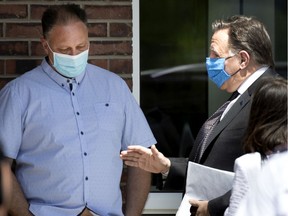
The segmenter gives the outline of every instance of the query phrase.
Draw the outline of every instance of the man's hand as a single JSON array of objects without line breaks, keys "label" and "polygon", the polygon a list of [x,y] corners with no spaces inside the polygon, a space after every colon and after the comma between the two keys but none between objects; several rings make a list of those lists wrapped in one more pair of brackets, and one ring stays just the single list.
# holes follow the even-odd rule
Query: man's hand
[{"label": "man's hand", "polygon": [[128,150],[120,152],[120,156],[126,165],[134,167],[138,167],[146,171],[154,173],[158,173],[162,172],[163,173],[168,171],[171,165],[171,163],[169,159],[165,157],[162,153],[158,151],[154,144],[153,146],[152,144],[151,149],[150,149],[140,146],[130,146],[129,145]]},{"label": "man's hand", "polygon": [[195,216],[210,216],[208,209],[208,201],[197,200],[191,199],[190,198],[189,203],[193,206],[198,207],[196,212]]}]

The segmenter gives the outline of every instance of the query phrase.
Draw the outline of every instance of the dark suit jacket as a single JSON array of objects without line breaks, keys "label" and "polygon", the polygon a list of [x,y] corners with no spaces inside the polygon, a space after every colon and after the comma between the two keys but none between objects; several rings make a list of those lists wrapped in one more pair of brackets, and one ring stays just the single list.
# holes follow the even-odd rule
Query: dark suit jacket
[{"label": "dark suit jacket", "polygon": [[[204,165],[215,168],[228,171],[233,171],[234,163],[236,158],[244,154],[242,146],[242,142],[248,123],[251,105],[251,98],[258,85],[260,84],[263,77],[270,76],[272,77],[279,75],[270,68],[265,71],[265,73],[260,77],[244,92],[214,129],[211,133],[207,140],[207,146],[201,158],[197,158],[198,153],[197,151],[199,143],[196,137],[195,143],[189,157],[189,161],[197,162]],[[188,159],[182,158],[183,159],[171,160],[171,168],[164,187],[166,189],[172,188],[179,189],[176,184],[178,184],[185,181],[185,178]],[[215,216],[222,215],[229,204],[230,192],[227,192],[225,195],[209,201],[208,207],[211,216]]]}]

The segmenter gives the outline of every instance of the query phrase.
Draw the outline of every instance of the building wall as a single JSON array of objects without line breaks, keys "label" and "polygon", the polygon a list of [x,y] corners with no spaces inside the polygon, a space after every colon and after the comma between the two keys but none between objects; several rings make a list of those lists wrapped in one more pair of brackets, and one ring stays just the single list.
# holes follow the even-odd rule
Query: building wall
[{"label": "building wall", "polygon": [[88,17],[90,48],[90,53],[89,62],[109,70],[118,74],[127,81],[127,84],[132,88],[132,5],[131,0],[120,0],[116,1],[104,0],[77,1],[73,0],[68,1],[54,0],[29,1],[13,0],[2,0],[0,3],[0,86],[1,89],[8,81],[33,68],[40,63],[45,54],[40,42],[41,32],[42,34],[41,23],[41,17],[44,10],[51,5],[57,4],[70,3],[78,4],[86,10]]},{"label": "building wall", "polygon": [[[110,0],[94,0],[80,1],[72,0],[68,1],[56,0],[44,0],[38,1],[32,0],[28,1],[20,0],[2,0],[0,3],[0,89],[9,81],[40,64],[45,54],[40,42],[40,38],[42,34],[41,23],[41,17],[44,10],[51,5],[57,4],[72,3],[79,4],[86,12],[88,16],[90,47],[90,51],[89,62],[118,74],[125,80],[128,86],[132,89],[132,0],[120,0],[116,1]],[[126,186],[126,169],[121,182],[122,191]],[[124,200],[124,208],[125,206],[125,195],[123,192]]]}]

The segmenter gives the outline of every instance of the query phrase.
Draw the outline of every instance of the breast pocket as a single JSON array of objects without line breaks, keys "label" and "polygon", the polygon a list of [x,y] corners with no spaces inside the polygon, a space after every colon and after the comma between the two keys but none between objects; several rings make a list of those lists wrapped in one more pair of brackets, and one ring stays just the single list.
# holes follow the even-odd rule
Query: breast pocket
[{"label": "breast pocket", "polygon": [[124,112],[120,105],[116,103],[98,103],[94,105],[96,112],[97,121],[99,128],[105,130],[109,131],[113,131],[122,130],[124,126],[124,122],[125,118],[124,116]]}]

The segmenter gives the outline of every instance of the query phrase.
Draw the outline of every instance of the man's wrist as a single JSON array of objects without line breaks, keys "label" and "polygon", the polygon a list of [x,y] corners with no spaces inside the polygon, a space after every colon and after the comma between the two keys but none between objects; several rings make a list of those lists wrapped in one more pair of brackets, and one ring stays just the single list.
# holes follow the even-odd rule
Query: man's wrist
[{"label": "man's wrist", "polygon": [[171,165],[171,161],[167,158],[167,161],[165,169],[162,170],[161,173],[164,177],[167,177],[169,173]]},{"label": "man's wrist", "polygon": [[167,171],[161,171],[161,173],[162,175],[167,177],[169,173],[169,169],[165,170]]}]

